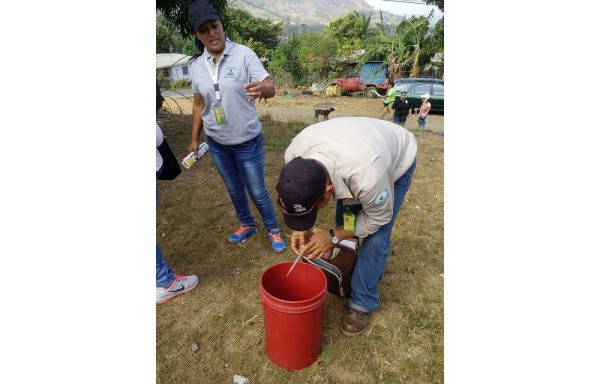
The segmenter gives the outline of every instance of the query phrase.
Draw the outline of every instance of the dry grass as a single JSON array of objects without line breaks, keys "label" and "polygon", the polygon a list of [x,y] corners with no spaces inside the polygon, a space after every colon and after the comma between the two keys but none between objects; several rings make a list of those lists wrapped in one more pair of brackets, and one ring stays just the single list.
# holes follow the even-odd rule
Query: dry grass
[{"label": "dry grass", "polygon": [[[251,383],[443,383],[443,276],[443,175],[443,137],[430,132],[416,133],[419,143],[418,163],[411,186],[392,233],[392,250],[380,288],[382,302],[365,334],[352,338],[342,335],[340,328],[345,306],[343,301],[329,294],[326,301],[321,354],[318,361],[306,369],[290,372],[273,365],[264,352],[263,323],[258,281],[263,270],[274,263],[293,259],[295,255],[289,249],[281,255],[272,252],[257,211],[253,208],[259,229],[258,234],[238,246],[227,243],[226,238],[238,225],[229,196],[209,156],[204,158],[190,170],[182,169],[182,174],[174,181],[159,181],[161,198],[157,212],[157,237],[169,265],[179,274],[197,274],[201,280],[197,289],[156,308],[157,383],[231,383],[235,374],[247,376]],[[283,161],[283,152],[291,139],[306,124],[277,122],[263,116],[266,156],[266,177],[269,190],[273,193]],[[191,115],[160,114],[162,128],[178,158],[185,157],[190,134]],[[333,203],[319,214],[316,226],[327,229],[333,222]],[[290,232],[285,226],[278,208],[278,218],[288,245]],[[198,352],[191,352],[193,342],[199,346]]]}]

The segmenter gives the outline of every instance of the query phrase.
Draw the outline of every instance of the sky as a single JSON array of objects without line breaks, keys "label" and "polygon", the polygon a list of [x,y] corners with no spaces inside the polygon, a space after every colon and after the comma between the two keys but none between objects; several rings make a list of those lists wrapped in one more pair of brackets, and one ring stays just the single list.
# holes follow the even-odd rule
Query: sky
[{"label": "sky", "polygon": [[[432,9],[434,10],[434,14],[431,25],[435,24],[443,15],[441,11],[437,7],[425,5],[409,3],[378,0],[364,0],[370,5],[378,9],[384,10],[400,16],[410,16],[414,15],[419,16],[427,16]],[[419,0],[410,0],[414,2]]]}]

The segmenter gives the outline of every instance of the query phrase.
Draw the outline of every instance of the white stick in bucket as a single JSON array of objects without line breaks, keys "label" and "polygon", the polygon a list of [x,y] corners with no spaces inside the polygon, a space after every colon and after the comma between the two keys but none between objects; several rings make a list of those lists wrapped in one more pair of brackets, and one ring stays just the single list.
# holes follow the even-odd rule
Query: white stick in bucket
[{"label": "white stick in bucket", "polygon": [[299,254],[292,265],[287,274],[286,277],[289,276],[289,275],[296,265],[302,256],[302,254]]}]

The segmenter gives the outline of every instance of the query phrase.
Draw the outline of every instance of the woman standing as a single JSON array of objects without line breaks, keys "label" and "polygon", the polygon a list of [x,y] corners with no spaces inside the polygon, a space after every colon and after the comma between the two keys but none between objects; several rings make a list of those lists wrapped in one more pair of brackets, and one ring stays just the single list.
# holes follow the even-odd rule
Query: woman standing
[{"label": "woman standing", "polygon": [[420,131],[424,131],[428,114],[431,108],[431,105],[429,101],[430,97],[431,96],[427,93],[426,93],[422,95],[422,103],[421,107],[419,111],[418,120],[418,130]]},{"label": "woman standing", "polygon": [[401,98],[396,99],[392,105],[392,109],[394,110],[394,123],[400,125],[404,125],[408,117],[410,117],[412,109],[412,105],[407,101],[407,95],[406,91],[402,91],[400,97]]},{"label": "woman standing", "polygon": [[[199,280],[196,275],[189,275],[185,276],[176,274],[169,266],[163,256],[161,249],[156,242],[156,303],[161,304],[166,302],[177,296],[190,291],[198,285]],[[156,176],[157,180],[163,170],[163,159],[158,149],[163,142],[164,138],[163,133],[157,122],[156,124]],[[156,110],[158,113],[164,101],[157,84],[156,91]],[[156,189],[156,202],[158,205],[159,192],[157,184]]]},{"label": "woman standing", "polygon": [[286,247],[276,220],[276,215],[271,198],[266,188],[264,173],[264,154],[262,128],[257,113],[254,100],[260,97],[267,99],[274,96],[275,88],[268,74],[255,53],[245,46],[226,40],[220,17],[214,7],[207,0],[199,0],[192,3],[188,10],[188,20],[191,27],[195,32],[195,36],[204,46],[203,54],[193,61],[191,66],[192,80],[192,88],[194,92],[192,138],[188,150],[196,152],[199,144],[199,135],[204,127],[213,161],[228,190],[240,225],[238,229],[228,237],[228,241],[236,245],[257,232],[255,221],[250,209],[246,192],[250,195],[260,214],[273,250],[277,252],[284,252]]}]

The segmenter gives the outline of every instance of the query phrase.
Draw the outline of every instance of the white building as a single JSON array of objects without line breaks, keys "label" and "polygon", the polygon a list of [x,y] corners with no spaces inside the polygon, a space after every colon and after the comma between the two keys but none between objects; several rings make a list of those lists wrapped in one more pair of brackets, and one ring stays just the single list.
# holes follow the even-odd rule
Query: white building
[{"label": "white building", "polygon": [[190,64],[191,56],[175,53],[163,53],[159,54],[156,54],[156,69],[164,69],[164,80],[173,81],[183,79],[191,82]]}]

